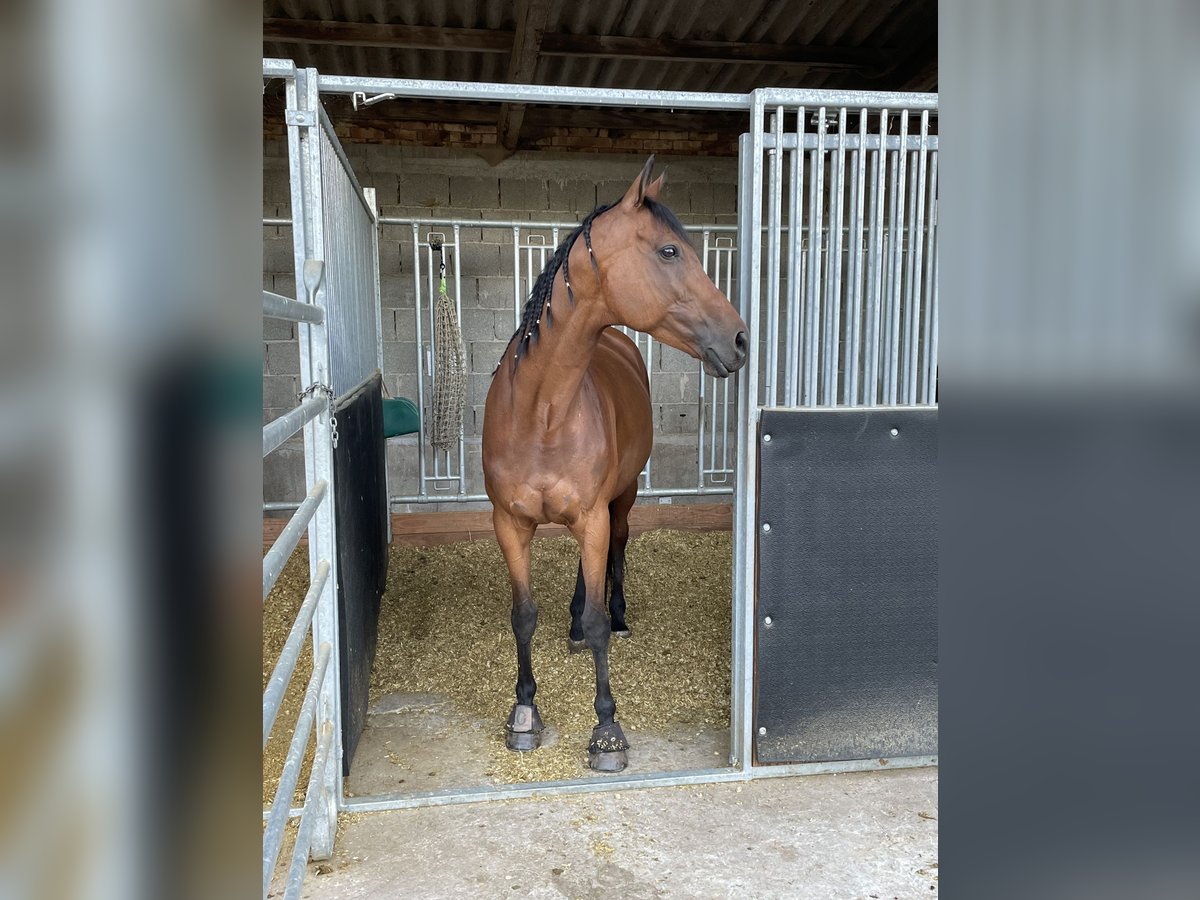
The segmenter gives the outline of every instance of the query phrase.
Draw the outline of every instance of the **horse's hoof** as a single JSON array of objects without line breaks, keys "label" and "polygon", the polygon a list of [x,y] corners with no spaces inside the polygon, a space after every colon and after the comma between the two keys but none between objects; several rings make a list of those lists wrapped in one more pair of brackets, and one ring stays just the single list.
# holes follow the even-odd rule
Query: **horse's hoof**
[{"label": "horse's hoof", "polygon": [[535,750],[540,746],[541,741],[541,737],[540,733],[532,732],[516,732],[508,731],[506,734],[506,747],[510,750],[523,752]]},{"label": "horse's hoof", "polygon": [[587,648],[586,640],[579,640],[577,641],[571,638],[568,638],[568,648],[572,654],[581,652]]},{"label": "horse's hoof", "polygon": [[627,765],[626,751],[629,745],[620,726],[616,721],[594,728],[588,747],[590,768],[596,771],[611,773],[619,772],[625,769]]},{"label": "horse's hoof", "polygon": [[543,727],[536,705],[514,704],[506,725],[506,745],[508,749],[516,751],[528,751],[536,749],[540,746]]},{"label": "horse's hoof", "polygon": [[615,773],[623,771],[628,765],[627,756],[625,750],[594,753],[589,753],[589,765],[592,770],[608,773]]},{"label": "horse's hoof", "polygon": [[612,637],[627,639],[631,637],[631,630],[627,627],[619,630],[614,629],[611,633]]}]

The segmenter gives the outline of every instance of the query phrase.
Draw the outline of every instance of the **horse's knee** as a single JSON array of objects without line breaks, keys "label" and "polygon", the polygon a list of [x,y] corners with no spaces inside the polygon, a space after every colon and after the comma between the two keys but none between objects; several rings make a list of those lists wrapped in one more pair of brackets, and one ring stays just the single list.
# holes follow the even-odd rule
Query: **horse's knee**
[{"label": "horse's knee", "polygon": [[529,602],[513,606],[511,619],[513,631],[516,639],[519,643],[529,643],[532,639],[537,624],[538,610],[535,604]]}]

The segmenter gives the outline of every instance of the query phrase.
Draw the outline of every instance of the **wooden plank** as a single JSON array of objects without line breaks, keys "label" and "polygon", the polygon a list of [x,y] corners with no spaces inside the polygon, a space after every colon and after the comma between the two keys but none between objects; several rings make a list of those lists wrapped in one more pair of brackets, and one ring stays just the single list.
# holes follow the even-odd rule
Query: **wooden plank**
[{"label": "wooden plank", "polygon": [[[506,75],[507,83],[533,83],[539,50],[544,35],[549,7],[549,0],[519,0],[516,12],[517,25]],[[525,104],[503,103],[501,107],[497,129],[500,144],[510,152],[516,149],[526,108]]]},{"label": "wooden plank", "polygon": [[[392,519],[394,541],[404,544],[426,546],[470,540],[493,539],[491,510],[393,514]],[[631,534],[636,535],[657,528],[667,528],[690,531],[726,531],[732,528],[732,506],[726,503],[708,504],[651,504],[635,506],[630,515]],[[271,545],[287,522],[287,518],[263,518],[263,546]],[[539,525],[537,538],[565,536],[569,533],[563,525]],[[302,538],[301,545],[306,544],[307,538]]]},{"label": "wooden plank", "polygon": [[[633,58],[674,62],[706,62],[755,65],[770,64],[791,68],[834,69],[881,68],[895,61],[895,52],[889,48],[788,44],[775,44],[553,33],[543,35],[539,53],[551,56],[621,59]],[[511,31],[384,24],[266,18],[263,22],[263,41],[290,44],[326,44],[403,49],[432,49],[467,52],[510,53],[519,34]]]}]

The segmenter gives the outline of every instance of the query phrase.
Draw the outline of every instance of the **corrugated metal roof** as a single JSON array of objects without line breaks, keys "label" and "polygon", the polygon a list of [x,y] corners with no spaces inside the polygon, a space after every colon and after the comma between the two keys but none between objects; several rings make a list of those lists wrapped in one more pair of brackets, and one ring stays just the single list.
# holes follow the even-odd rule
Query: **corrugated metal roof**
[{"label": "corrugated metal roof", "polygon": [[[931,0],[627,0],[613,3],[588,3],[551,0],[546,25],[546,34],[759,43],[777,45],[883,49],[895,51],[898,68],[890,75],[766,63],[667,62],[662,60],[618,59],[540,54],[533,80],[538,83],[627,88],[745,91],[757,87],[859,87],[926,90],[936,87],[936,3]],[[291,43],[264,41],[264,55],[290,58],[328,73],[477,81],[506,81],[509,53]],[[493,0],[459,0],[394,3],[375,0],[265,0],[263,18],[316,22],[338,22],[378,25],[396,24],[451,29],[514,30],[516,3]],[[931,74],[923,77],[911,70],[925,62],[935,62]]]},{"label": "corrugated metal roof", "polygon": [[[626,0],[608,3],[548,0],[543,41],[530,80],[536,83],[597,87],[744,92],[757,87],[857,88],[882,90],[937,90],[936,0]],[[512,39],[525,4],[492,0],[421,0],[396,4],[383,0],[265,0],[264,5],[264,56],[289,58],[328,74],[503,82],[509,80]],[[720,42],[712,51],[723,60],[676,57],[671,42]],[[849,56],[856,65],[807,64],[795,61],[796,54]],[[781,50],[793,61],[762,61],[728,58]],[[526,122],[534,128],[552,113],[543,107]],[[725,130],[716,114],[701,130]],[[320,30],[326,22],[341,30],[334,36]],[[690,57],[707,52],[689,43]],[[610,44],[624,39],[642,39],[614,48]],[[405,30],[388,26],[416,26],[418,35]],[[404,115],[394,110],[380,117]],[[470,49],[447,49],[465,43]],[[742,54],[728,48],[741,44]]]}]

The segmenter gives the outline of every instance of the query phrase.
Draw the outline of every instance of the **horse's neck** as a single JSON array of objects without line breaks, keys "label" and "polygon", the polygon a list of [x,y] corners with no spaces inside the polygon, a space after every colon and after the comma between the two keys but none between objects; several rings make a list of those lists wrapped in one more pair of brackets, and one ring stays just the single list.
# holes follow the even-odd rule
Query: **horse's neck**
[{"label": "horse's neck", "polygon": [[555,282],[550,303],[552,312],[551,322],[542,321],[536,347],[531,349],[536,358],[526,358],[518,364],[514,377],[515,400],[519,404],[528,406],[526,412],[547,429],[556,428],[570,413],[578,402],[601,334],[608,324],[598,301],[584,294],[576,287],[574,304],[570,302],[560,273]]}]

